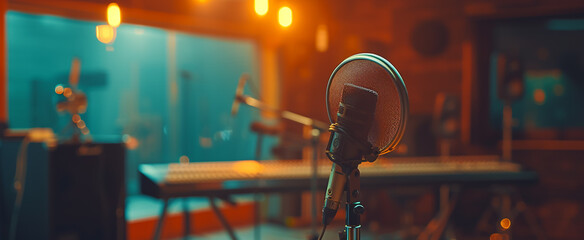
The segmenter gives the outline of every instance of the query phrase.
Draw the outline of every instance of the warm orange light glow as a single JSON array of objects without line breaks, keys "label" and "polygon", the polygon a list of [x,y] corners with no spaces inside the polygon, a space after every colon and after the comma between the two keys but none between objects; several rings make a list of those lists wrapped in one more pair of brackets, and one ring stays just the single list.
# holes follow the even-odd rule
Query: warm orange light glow
[{"label": "warm orange light glow", "polygon": [[114,41],[116,36],[116,29],[109,25],[100,25],[96,26],[96,36],[99,41],[103,43],[108,44]]},{"label": "warm orange light glow", "polygon": [[315,43],[317,51],[321,52],[325,52],[328,48],[329,39],[327,26],[324,24],[320,24],[317,28],[316,32]]},{"label": "warm orange light glow", "polygon": [[201,147],[206,148],[211,148],[213,145],[213,140],[211,138],[207,137],[199,137],[199,145],[200,143]]},{"label": "warm orange light glow", "polygon": [[255,0],[254,2],[254,6],[256,14],[262,16],[266,14],[267,14],[269,7],[268,0]]},{"label": "warm orange light glow", "polygon": [[190,160],[188,156],[184,155],[183,155],[179,158],[179,162],[182,163],[189,163]]},{"label": "warm orange light glow", "polygon": [[84,135],[88,135],[90,132],[88,128],[84,128],[82,129],[81,130],[82,134]]},{"label": "warm orange light glow", "polygon": [[109,25],[115,28],[119,26],[121,22],[121,11],[117,3],[110,3],[107,8],[107,21]]},{"label": "warm orange light glow", "polygon": [[279,11],[278,18],[279,24],[284,27],[289,27],[292,23],[293,18],[292,11],[289,7],[281,7]]},{"label": "warm orange light glow", "polygon": [[503,240],[502,234],[496,233],[492,234],[491,234],[489,239],[492,240]]},{"label": "warm orange light glow", "polygon": [[82,120],[81,120],[76,123],[76,124],[78,128],[82,129],[86,127],[86,125],[84,121]]},{"label": "warm orange light glow", "polygon": [[56,86],[55,89],[55,93],[59,94],[63,94],[64,89],[62,85],[60,85],[60,84]]},{"label": "warm orange light glow", "polygon": [[546,99],[546,95],[544,91],[541,89],[536,89],[535,91],[534,89],[533,96],[534,102],[538,105],[543,105]]},{"label": "warm orange light glow", "polygon": [[241,161],[235,162],[233,166],[233,170],[243,174],[249,174],[253,175],[258,174],[263,170],[263,166],[256,161],[250,160],[246,160],[248,161]]},{"label": "warm orange light glow", "polygon": [[492,240],[509,240],[510,238],[508,234],[494,233],[492,234],[491,234],[489,239]]},{"label": "warm orange light glow", "polygon": [[130,135],[126,134],[123,136],[123,140],[125,144],[127,149],[133,150],[137,148],[139,145],[139,141],[134,137]]},{"label": "warm orange light glow", "polygon": [[78,112],[82,114],[86,112],[87,108],[87,105],[86,104],[78,107]]},{"label": "warm orange light glow", "polygon": [[71,88],[64,88],[63,93],[64,96],[68,98],[72,95],[72,91]]},{"label": "warm orange light glow", "polygon": [[74,114],[72,117],[72,121],[75,123],[77,123],[81,121],[80,115],[78,114]]},{"label": "warm orange light glow", "polygon": [[502,229],[506,230],[510,228],[511,224],[511,222],[509,218],[503,218],[500,222],[500,227],[501,225]]}]

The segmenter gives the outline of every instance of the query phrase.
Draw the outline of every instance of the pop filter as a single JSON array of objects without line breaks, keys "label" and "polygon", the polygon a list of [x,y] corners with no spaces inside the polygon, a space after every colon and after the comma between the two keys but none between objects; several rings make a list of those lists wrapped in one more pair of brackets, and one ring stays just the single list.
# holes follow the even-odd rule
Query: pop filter
[{"label": "pop filter", "polygon": [[379,148],[380,155],[388,153],[394,150],[399,143],[403,135],[407,118],[409,107],[408,97],[406,88],[402,78],[393,65],[385,59],[377,55],[369,53],[358,53],[346,59],[337,66],[332,73],[327,84],[326,97],[327,104],[326,106],[329,119],[331,123],[336,123],[337,119],[336,115],[342,98],[343,87],[347,84],[351,84],[375,91],[378,95],[378,99],[376,107],[374,120],[368,135],[368,141],[375,147]]},{"label": "pop filter", "polygon": [[393,65],[383,58],[377,55],[369,53],[361,53],[352,56],[341,62],[333,71],[328,81],[326,93],[326,107],[331,125],[329,129],[331,133],[327,147],[326,154],[333,163],[325,196],[323,211],[323,230],[319,239],[323,237],[327,226],[332,220],[336,214],[340,204],[343,192],[346,192],[346,221],[344,234],[347,239],[360,239],[360,216],[364,211],[364,207],[360,201],[360,174],[357,166],[364,161],[374,161],[378,156],[393,151],[400,141],[403,135],[409,106],[407,92],[402,78]]}]

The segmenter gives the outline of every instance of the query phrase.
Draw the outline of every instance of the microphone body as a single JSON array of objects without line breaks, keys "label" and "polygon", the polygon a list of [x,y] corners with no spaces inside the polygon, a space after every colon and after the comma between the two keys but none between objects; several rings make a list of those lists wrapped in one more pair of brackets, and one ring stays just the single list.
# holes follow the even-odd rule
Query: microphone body
[{"label": "microphone body", "polygon": [[347,179],[347,175],[360,164],[364,160],[374,161],[375,159],[365,157],[372,155],[373,149],[368,141],[368,135],[373,123],[378,95],[375,91],[350,84],[345,84],[343,88],[342,96],[337,115],[337,123],[332,125],[330,129],[332,131],[327,148],[327,155],[333,163],[325,197],[325,203],[323,209],[323,224],[328,225],[335,216],[340,204],[341,197],[344,191]]},{"label": "microphone body", "polygon": [[323,209],[323,224],[328,225],[332,220],[336,214],[337,210],[338,210],[347,179],[347,175],[343,171],[341,167],[335,163],[333,163],[327,187],[325,202]]}]

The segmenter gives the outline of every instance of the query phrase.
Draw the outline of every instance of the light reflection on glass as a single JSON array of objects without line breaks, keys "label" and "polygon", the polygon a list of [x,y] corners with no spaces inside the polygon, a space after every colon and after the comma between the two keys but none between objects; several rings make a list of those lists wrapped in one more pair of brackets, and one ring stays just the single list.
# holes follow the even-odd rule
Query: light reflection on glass
[{"label": "light reflection on glass", "polygon": [[97,26],[96,27],[96,36],[99,41],[106,44],[112,43],[115,39],[116,35],[116,29],[109,25],[99,25]]},{"label": "light reflection on glass", "polygon": [[64,89],[62,85],[60,84],[56,86],[55,89],[55,93],[59,94],[63,94]]},{"label": "light reflection on glass", "polygon": [[80,115],[78,114],[74,114],[72,117],[72,121],[77,124],[78,123],[81,121]]},{"label": "light reflection on glass", "polygon": [[82,129],[86,127],[86,125],[84,121],[83,120],[79,120],[76,124],[78,128]]},{"label": "light reflection on glass", "polygon": [[189,163],[190,160],[188,156],[184,155],[183,155],[179,158],[179,162],[182,163]]},{"label": "light reflection on glass", "polygon": [[72,95],[72,91],[71,88],[65,88],[63,91],[63,95],[68,98]]}]

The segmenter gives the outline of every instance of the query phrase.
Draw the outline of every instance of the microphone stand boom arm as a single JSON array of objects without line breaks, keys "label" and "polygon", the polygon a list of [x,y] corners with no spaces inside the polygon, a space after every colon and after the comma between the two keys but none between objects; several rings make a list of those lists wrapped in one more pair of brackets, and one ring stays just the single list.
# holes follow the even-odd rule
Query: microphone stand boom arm
[{"label": "microphone stand boom arm", "polygon": [[322,132],[329,130],[329,124],[325,124],[325,123],[302,115],[292,112],[285,110],[281,110],[270,106],[266,104],[255,98],[245,95],[237,95],[235,100],[250,106],[262,110],[277,113],[281,117],[288,120],[307,126],[309,126]]},{"label": "microphone stand boom arm", "polygon": [[275,108],[266,104],[255,98],[242,94],[244,88],[239,87],[235,97],[235,101],[239,102],[258,109],[264,111],[272,112],[277,114],[283,118],[303,125],[312,127],[312,146],[313,150],[311,166],[312,173],[311,180],[311,213],[312,211],[311,225],[312,231],[315,237],[317,237],[316,226],[317,211],[316,208],[317,174],[318,148],[319,138],[321,134],[329,129],[329,124],[289,111]]}]

